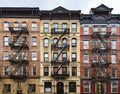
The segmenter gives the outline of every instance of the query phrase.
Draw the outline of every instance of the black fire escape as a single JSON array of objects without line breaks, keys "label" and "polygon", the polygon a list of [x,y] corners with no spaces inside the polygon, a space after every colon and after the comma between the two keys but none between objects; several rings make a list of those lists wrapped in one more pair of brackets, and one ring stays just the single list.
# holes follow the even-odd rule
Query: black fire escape
[{"label": "black fire escape", "polygon": [[[64,79],[68,77],[69,76],[68,69],[67,68],[70,62],[68,58],[67,59],[67,55],[66,57],[62,57],[60,61],[60,58],[59,57],[63,54],[64,50],[66,53],[69,49],[69,44],[65,43],[67,44],[59,44],[60,40],[63,40],[61,38],[66,35],[69,35],[69,28],[52,28],[51,31],[51,35],[53,35],[57,37],[58,35],[59,37],[56,42],[57,43],[53,43],[51,46],[52,51],[53,53],[57,51],[58,52],[59,52],[56,58],[54,56],[51,61],[51,66],[52,64],[53,68],[56,66],[57,66],[57,70],[55,71],[54,72],[54,68],[52,73],[51,76],[57,79]],[[60,70],[63,70],[61,73]]]},{"label": "black fire escape", "polygon": [[29,36],[28,35],[29,33],[27,27],[9,27],[10,32],[13,40],[10,44],[9,42],[9,47],[10,45],[11,49],[13,53],[14,51],[13,56],[11,56],[9,60],[11,65],[15,66],[15,68],[12,73],[9,74],[12,79],[19,80],[24,80],[28,77],[28,73],[26,67],[29,63],[28,62],[27,57],[27,53],[23,53],[23,55],[21,51],[23,50],[27,50],[29,49],[27,41],[27,36],[24,40],[23,38],[21,42],[18,42],[19,39],[22,34],[22,36],[25,35]]},{"label": "black fire escape", "polygon": [[[110,31],[106,31],[106,33],[102,34],[99,32],[93,32],[92,36],[90,37],[93,38],[93,41],[98,40],[100,42],[100,46],[99,43],[97,42],[92,42],[94,43],[92,51],[92,53],[94,56],[91,66],[92,68],[92,77],[91,77],[94,82],[106,82],[110,80],[111,79],[110,75],[108,71],[110,67],[111,61],[110,63],[107,59],[107,53],[108,55],[111,49],[111,47],[109,47],[107,42],[106,41],[109,37],[111,34],[111,32]],[[102,45],[104,46],[101,47],[101,45]],[[101,61],[100,59],[101,57]]]}]

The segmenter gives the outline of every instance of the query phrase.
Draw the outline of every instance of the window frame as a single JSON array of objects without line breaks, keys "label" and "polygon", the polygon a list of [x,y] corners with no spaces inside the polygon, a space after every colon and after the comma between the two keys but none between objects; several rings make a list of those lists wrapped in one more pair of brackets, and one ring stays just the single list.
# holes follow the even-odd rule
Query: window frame
[{"label": "window frame", "polygon": [[8,51],[4,51],[4,60],[8,60],[9,58],[9,52]]},{"label": "window frame", "polygon": [[32,26],[31,27],[32,31],[37,31],[37,22],[32,22]]},{"label": "window frame", "polygon": [[76,86],[76,82],[69,82],[69,92],[72,92],[70,93],[75,92],[77,91]]},{"label": "window frame", "polygon": [[[44,24],[43,22],[43,29],[45,33],[49,32],[49,23],[45,22]],[[47,25],[47,26],[46,27],[46,25]]]},{"label": "window frame", "polygon": [[[49,56],[48,52],[44,52],[44,62],[49,62]],[[47,54],[47,58],[46,56]]]},{"label": "window frame", "polygon": [[46,47],[46,49],[49,45],[49,39],[48,38],[44,38],[44,47]]},{"label": "window frame", "polygon": [[37,67],[36,66],[32,66],[32,76],[36,76],[37,74]]},{"label": "window frame", "polygon": [[37,37],[36,36],[32,36],[32,46],[37,46]]},{"label": "window frame", "polygon": [[3,37],[4,41],[4,46],[9,46],[9,36],[5,36]]},{"label": "window frame", "polygon": [[72,76],[77,76],[77,67],[72,67]]},{"label": "window frame", "polygon": [[9,22],[5,21],[4,24],[4,31],[9,31]]},{"label": "window frame", "polygon": [[32,61],[37,61],[37,51],[32,51]]},{"label": "window frame", "polygon": [[[47,93],[51,93],[52,91],[52,82],[45,82],[44,83],[44,92]],[[46,87],[48,90],[49,91],[46,91]],[[50,84],[48,85],[47,83],[48,83]]]},{"label": "window frame", "polygon": [[44,76],[49,76],[49,67],[44,67]]},{"label": "window frame", "polygon": [[72,52],[72,57],[71,55],[72,62],[76,62],[77,60],[77,53],[76,52]]},{"label": "window frame", "polygon": [[77,32],[77,23],[72,23],[72,27],[71,25],[72,29],[73,34],[74,33]]}]

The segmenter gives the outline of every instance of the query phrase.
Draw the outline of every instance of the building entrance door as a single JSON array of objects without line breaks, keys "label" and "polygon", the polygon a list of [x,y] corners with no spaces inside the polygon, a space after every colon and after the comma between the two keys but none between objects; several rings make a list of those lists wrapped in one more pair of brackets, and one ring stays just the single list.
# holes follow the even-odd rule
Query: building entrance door
[{"label": "building entrance door", "polygon": [[57,85],[57,94],[64,94],[64,84],[62,82],[58,82]]},{"label": "building entrance door", "polygon": [[102,82],[98,82],[98,94],[104,94],[104,87]]}]

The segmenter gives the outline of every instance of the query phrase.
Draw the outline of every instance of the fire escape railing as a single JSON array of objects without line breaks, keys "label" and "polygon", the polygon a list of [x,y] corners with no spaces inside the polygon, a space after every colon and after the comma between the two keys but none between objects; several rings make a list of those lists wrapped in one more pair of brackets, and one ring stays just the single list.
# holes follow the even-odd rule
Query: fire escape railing
[{"label": "fire escape railing", "polygon": [[[92,69],[92,75],[91,79],[96,82],[98,82],[109,81],[111,77],[110,76],[109,71],[108,73],[108,68],[110,68],[110,66],[111,62],[108,61],[104,54],[108,54],[110,51],[111,47],[109,47],[104,39],[110,38],[109,37],[111,34],[111,32],[107,32],[103,35],[102,35],[98,32],[93,32],[92,36],[90,37],[94,39],[99,39],[101,43],[104,47],[104,50],[100,47],[96,45],[93,47],[92,52],[95,56],[94,61],[93,59],[94,63],[93,61],[91,65]],[[102,58],[102,62],[98,60],[97,59],[98,55],[99,56]]]},{"label": "fire escape railing", "polygon": [[65,73],[60,74],[59,72],[62,68],[70,63],[70,61],[66,58],[67,59],[58,60],[60,56],[63,52],[64,51],[67,49],[68,50],[69,49],[69,45],[67,44],[62,45],[58,44],[62,37],[67,34],[69,35],[69,28],[63,29],[64,28],[59,28],[55,29],[57,28],[52,28],[51,30],[51,34],[55,34],[60,35],[58,39],[55,44],[51,45],[51,47],[53,51],[57,49],[61,50],[55,59],[54,58],[51,62],[52,65],[56,65],[57,64],[59,66],[57,70],[57,71],[52,73],[51,76],[55,78],[65,78],[69,76],[68,71],[67,73],[67,69]]},{"label": "fire escape railing", "polygon": [[9,44],[11,48],[11,50],[15,51],[15,52],[11,58],[9,60],[11,64],[16,66],[13,72],[14,73],[10,73],[10,77],[17,80],[25,80],[28,76],[27,70],[25,69],[22,74],[20,73],[20,74],[16,72],[20,72],[18,71],[24,66],[27,66],[29,64],[27,58],[26,59],[27,54],[25,53],[23,54],[21,59],[19,59],[17,58],[23,49],[26,50],[30,49],[29,48],[27,41],[28,40],[23,40],[22,43],[19,43],[18,41],[19,37],[23,34],[27,34],[28,36],[29,33],[27,28],[25,27],[16,27],[18,28],[14,27],[9,27],[9,29],[11,33],[11,35],[15,35],[17,36],[13,37],[13,41],[10,43]]}]

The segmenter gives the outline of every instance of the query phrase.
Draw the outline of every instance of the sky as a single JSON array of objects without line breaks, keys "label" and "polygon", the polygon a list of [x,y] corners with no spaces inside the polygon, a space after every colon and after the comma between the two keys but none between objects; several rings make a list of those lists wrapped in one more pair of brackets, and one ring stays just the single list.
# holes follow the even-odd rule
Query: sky
[{"label": "sky", "polygon": [[84,13],[88,14],[91,8],[94,8],[102,4],[103,4],[111,8],[114,8],[112,12],[112,13],[116,14],[120,14],[120,0],[0,0],[0,7],[39,7],[41,11],[42,10],[51,10],[59,6],[61,6],[69,10],[81,10],[82,13]]}]

